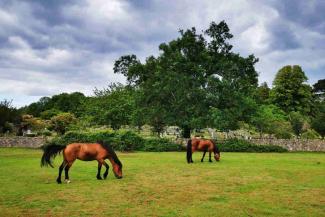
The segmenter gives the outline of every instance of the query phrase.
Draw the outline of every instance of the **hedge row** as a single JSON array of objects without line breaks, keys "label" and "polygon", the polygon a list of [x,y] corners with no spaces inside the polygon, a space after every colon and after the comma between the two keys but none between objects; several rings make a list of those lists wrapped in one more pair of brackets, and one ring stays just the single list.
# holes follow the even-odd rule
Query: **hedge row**
[{"label": "hedge row", "polygon": [[282,147],[273,145],[258,145],[250,143],[249,141],[237,139],[228,139],[230,140],[226,140],[223,144],[219,144],[220,150],[222,152],[287,152],[288,150]]},{"label": "hedge row", "polygon": [[[46,144],[68,145],[67,144],[75,142],[96,142],[102,140],[107,142],[112,145],[115,150],[122,151],[144,151],[157,152],[176,151],[180,151],[186,148],[167,139],[161,138],[152,138],[146,139],[131,131],[112,131],[82,132],[70,131],[60,137],[56,137]],[[235,139],[229,139],[223,143],[218,145],[221,152],[287,152],[288,150],[279,146],[269,145],[258,145],[252,144],[245,140]]]},{"label": "hedge row", "polygon": [[145,139],[141,137],[137,134],[131,131],[121,131],[123,132],[115,131],[88,132],[78,132],[70,131],[60,137],[56,137],[46,144],[48,145],[53,144],[62,145],[66,145],[70,143],[77,142],[96,142],[101,140],[107,142],[112,145],[115,150],[122,151],[149,151],[153,152],[178,151],[182,150],[182,146],[178,144],[174,143],[167,139],[159,138],[155,138]]}]

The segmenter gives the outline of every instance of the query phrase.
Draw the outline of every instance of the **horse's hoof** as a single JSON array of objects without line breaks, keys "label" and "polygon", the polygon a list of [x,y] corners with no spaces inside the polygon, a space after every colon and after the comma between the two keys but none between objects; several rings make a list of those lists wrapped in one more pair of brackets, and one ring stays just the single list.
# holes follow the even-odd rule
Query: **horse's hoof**
[{"label": "horse's hoof", "polygon": [[106,179],[108,175],[109,174],[104,174],[104,179]]},{"label": "horse's hoof", "polygon": [[65,181],[68,185],[71,181],[69,179],[65,179]]},{"label": "horse's hoof", "polygon": [[97,177],[97,180],[102,180],[102,178],[101,177]]}]

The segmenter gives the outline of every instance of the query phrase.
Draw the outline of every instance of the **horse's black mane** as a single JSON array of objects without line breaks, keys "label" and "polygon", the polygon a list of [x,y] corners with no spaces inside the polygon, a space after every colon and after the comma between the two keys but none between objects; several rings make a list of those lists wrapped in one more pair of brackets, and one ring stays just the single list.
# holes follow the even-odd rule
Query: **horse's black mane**
[{"label": "horse's black mane", "polygon": [[101,146],[102,144],[102,147],[106,149],[111,155],[115,163],[119,165],[122,169],[122,164],[118,158],[115,152],[112,148],[107,142],[103,141],[97,141]]},{"label": "horse's black mane", "polygon": [[214,152],[219,153],[220,153],[220,151],[216,143],[216,140],[210,139],[210,140],[214,145]]}]

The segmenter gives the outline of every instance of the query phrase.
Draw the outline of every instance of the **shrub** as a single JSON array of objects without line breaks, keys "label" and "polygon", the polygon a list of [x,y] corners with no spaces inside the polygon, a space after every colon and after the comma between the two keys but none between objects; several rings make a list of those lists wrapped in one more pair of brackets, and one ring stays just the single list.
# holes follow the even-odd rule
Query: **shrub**
[{"label": "shrub", "polygon": [[85,132],[69,131],[64,135],[54,138],[49,144],[67,145],[67,144],[75,142],[96,142],[100,140],[110,143],[115,150],[124,151],[130,151],[137,150],[143,143],[143,139],[139,136],[131,131],[121,132],[104,131],[94,132]]},{"label": "shrub", "polygon": [[306,132],[302,133],[301,138],[304,139],[316,139],[320,138],[320,136],[316,131],[312,129],[308,129]]},{"label": "shrub", "polygon": [[67,131],[68,127],[76,122],[76,119],[74,115],[70,113],[61,113],[57,115],[52,117],[51,120],[51,126],[54,130],[60,134],[64,134]]},{"label": "shrub", "polygon": [[140,150],[144,151],[159,152],[178,151],[182,150],[182,146],[178,144],[174,143],[167,139],[161,138],[153,138],[149,139],[146,139],[144,145],[144,147]]},{"label": "shrub", "polygon": [[114,147],[118,150],[123,151],[127,151],[140,150],[144,143],[144,139],[135,133],[131,131],[124,131],[126,132],[121,132],[116,134],[114,137],[114,143],[116,147]]},{"label": "shrub", "polygon": [[43,120],[39,118],[36,118],[31,115],[23,115],[22,118],[22,124],[27,126],[33,131],[40,131],[48,127],[48,122]]},{"label": "shrub", "polygon": [[249,142],[249,141],[237,139],[228,139],[230,140],[226,140],[223,144],[220,145],[220,151],[223,152],[287,152],[288,150],[282,147],[273,145],[256,145]]},{"label": "shrub", "polygon": [[51,136],[52,134],[53,133],[49,130],[45,128],[44,130],[38,132],[37,135],[40,136]]},{"label": "shrub", "polygon": [[292,128],[290,122],[286,121],[276,121],[273,126],[273,130],[272,130],[276,138],[281,139],[291,139],[292,137]]},{"label": "shrub", "polygon": [[59,114],[60,113],[61,113],[63,112],[57,109],[53,108],[48,110],[47,110],[40,113],[40,117],[43,119],[49,120],[53,117]]},{"label": "shrub", "polygon": [[68,145],[67,144],[75,142],[96,142],[100,140],[106,141],[111,144],[114,149],[120,151],[158,151],[156,152],[163,151],[178,151],[182,150],[182,146],[172,142],[170,140],[157,138],[145,139],[141,137],[137,134],[131,131],[108,131],[86,132],[70,131],[65,134],[61,136],[56,137],[46,144]]}]

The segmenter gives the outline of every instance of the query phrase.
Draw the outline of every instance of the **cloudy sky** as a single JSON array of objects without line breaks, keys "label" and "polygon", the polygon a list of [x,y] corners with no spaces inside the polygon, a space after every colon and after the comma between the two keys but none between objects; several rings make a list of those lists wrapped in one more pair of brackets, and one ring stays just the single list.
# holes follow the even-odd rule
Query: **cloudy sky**
[{"label": "cloudy sky", "polygon": [[177,38],[179,29],[185,29],[194,26],[199,30],[206,29],[211,21],[219,22],[224,19],[228,24],[234,36],[232,43],[235,51],[244,56],[254,53],[260,60],[256,67],[260,75],[259,82],[267,82],[271,85],[275,74],[282,66],[290,64],[297,64],[302,66],[311,84],[325,77],[325,0],[270,0],[266,1],[254,0],[134,0],[128,1],[116,0],[1,0],[0,5],[0,99],[13,99],[13,105],[19,107],[38,100],[41,96],[49,96],[63,92],[70,92],[79,91],[91,96],[94,87],[101,88],[112,82],[125,82],[124,78],[120,75],[112,74],[114,61],[122,55],[129,54],[136,54],[141,60],[150,55],[157,55],[159,44]]}]

